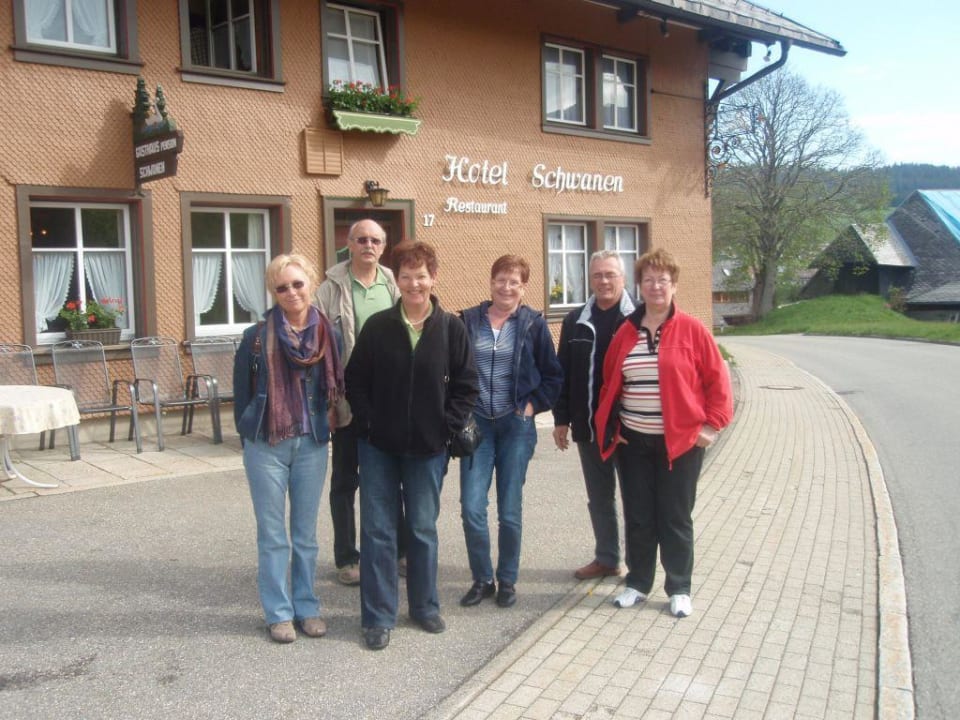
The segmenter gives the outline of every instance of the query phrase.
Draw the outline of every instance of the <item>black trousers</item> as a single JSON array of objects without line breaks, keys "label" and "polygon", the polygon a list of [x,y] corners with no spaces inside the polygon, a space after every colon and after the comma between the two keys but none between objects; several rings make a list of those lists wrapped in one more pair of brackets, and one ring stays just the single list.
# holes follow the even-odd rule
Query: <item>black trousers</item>
[{"label": "black trousers", "polygon": [[658,547],[665,576],[664,589],[668,595],[690,594],[694,555],[694,537],[692,516],[696,495],[696,489],[705,450],[695,446],[675,460],[671,470],[663,436],[642,434],[621,426],[621,435],[628,442],[618,446],[615,456],[620,482],[624,514],[628,572],[626,585],[648,595],[653,588]]},{"label": "black trousers", "polygon": [[[348,426],[336,429],[332,438],[332,467],[329,492],[329,498],[334,538],[334,558],[336,567],[340,568],[349,565],[359,563],[360,554],[357,548],[357,531],[355,506],[359,484],[357,434],[355,423],[351,422]],[[406,552],[406,532],[400,532],[398,536],[398,557],[404,557]],[[401,502],[397,527],[404,528],[404,514]]]}]

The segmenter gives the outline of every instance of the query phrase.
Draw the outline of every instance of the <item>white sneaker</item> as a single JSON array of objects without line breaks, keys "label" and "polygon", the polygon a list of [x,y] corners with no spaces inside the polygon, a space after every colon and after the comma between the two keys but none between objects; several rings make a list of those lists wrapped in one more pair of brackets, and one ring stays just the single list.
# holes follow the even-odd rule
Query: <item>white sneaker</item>
[{"label": "white sneaker", "polygon": [[646,601],[647,597],[646,595],[633,588],[627,587],[612,601],[614,605],[620,608],[630,607],[636,604]]},{"label": "white sneaker", "polygon": [[673,615],[679,618],[692,615],[692,601],[690,596],[685,594],[670,595],[670,610]]}]

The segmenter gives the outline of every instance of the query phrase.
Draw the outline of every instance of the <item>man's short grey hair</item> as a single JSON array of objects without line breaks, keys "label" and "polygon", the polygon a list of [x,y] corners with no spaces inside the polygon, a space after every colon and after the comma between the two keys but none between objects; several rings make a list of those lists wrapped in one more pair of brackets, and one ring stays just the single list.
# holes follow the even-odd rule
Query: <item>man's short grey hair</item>
[{"label": "man's short grey hair", "polygon": [[353,240],[355,237],[356,228],[362,223],[367,222],[373,223],[378,229],[381,240],[386,240],[386,232],[380,224],[369,218],[364,218],[353,223],[348,230],[348,239]]},{"label": "man's short grey hair", "polygon": [[589,265],[592,265],[595,261],[599,261],[609,259],[615,259],[620,269],[621,275],[626,275],[626,269],[624,265],[623,259],[621,254],[615,250],[607,249],[595,251],[590,257]]}]

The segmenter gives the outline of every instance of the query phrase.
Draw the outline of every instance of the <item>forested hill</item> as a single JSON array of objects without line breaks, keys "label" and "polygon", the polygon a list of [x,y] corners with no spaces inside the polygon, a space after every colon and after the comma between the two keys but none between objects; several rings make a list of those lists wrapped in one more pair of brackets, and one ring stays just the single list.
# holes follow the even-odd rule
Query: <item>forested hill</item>
[{"label": "forested hill", "polygon": [[926,164],[905,163],[888,166],[883,169],[890,177],[891,207],[899,206],[913,190],[960,189],[960,167],[954,167]]}]

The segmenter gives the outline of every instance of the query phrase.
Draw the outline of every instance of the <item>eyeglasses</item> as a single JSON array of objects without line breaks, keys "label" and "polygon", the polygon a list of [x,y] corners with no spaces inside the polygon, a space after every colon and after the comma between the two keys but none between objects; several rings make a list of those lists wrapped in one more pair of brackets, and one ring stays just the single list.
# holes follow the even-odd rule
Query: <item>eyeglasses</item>
[{"label": "eyeglasses", "polygon": [[282,295],[292,290],[301,290],[307,284],[302,280],[296,280],[291,283],[277,286],[274,289],[277,295]]},{"label": "eyeglasses", "polygon": [[355,242],[361,245],[365,245],[370,244],[374,246],[380,246],[384,241],[382,238],[369,236],[362,236],[354,238]]},{"label": "eyeglasses", "polygon": [[497,287],[502,288],[506,288],[511,290],[515,290],[523,287],[524,283],[521,281],[513,279],[494,279],[493,284]]},{"label": "eyeglasses", "polygon": [[641,284],[648,287],[654,286],[661,287],[669,287],[672,283],[672,279],[669,277],[663,276],[658,278],[646,277],[641,280]]},{"label": "eyeglasses", "polygon": [[602,272],[598,273],[594,273],[590,276],[593,281],[609,281],[607,282],[613,281],[621,277],[621,273],[615,272]]}]

